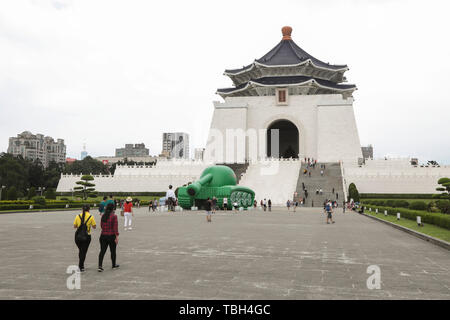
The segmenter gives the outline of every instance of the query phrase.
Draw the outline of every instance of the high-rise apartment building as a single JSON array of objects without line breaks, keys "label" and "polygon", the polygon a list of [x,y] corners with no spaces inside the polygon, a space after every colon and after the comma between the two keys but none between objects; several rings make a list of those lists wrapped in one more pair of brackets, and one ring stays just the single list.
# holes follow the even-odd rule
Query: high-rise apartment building
[{"label": "high-rise apartment building", "polygon": [[163,133],[163,143],[162,154],[166,153],[169,154],[169,158],[184,159],[189,159],[189,135],[186,133],[182,133],[178,132],[176,133]]},{"label": "high-rise apartment building", "polygon": [[142,157],[149,156],[149,149],[145,148],[145,144],[143,143],[139,143],[141,144],[125,144],[125,148],[117,148],[115,152],[115,157]]},{"label": "high-rise apartment building", "polygon": [[9,137],[9,144],[7,152],[16,156],[20,155],[24,158],[32,160],[40,160],[44,167],[48,167],[50,162],[65,163],[66,159],[66,146],[63,139],[57,139],[56,141],[51,137],[40,134],[35,135],[28,131],[25,131],[15,137]]}]

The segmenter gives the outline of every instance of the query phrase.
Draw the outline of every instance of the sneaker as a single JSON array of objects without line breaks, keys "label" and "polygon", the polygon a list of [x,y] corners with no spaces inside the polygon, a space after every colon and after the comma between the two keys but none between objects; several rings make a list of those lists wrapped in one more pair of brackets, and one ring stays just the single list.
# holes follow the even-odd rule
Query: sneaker
[{"label": "sneaker", "polygon": [[104,270],[102,267],[98,267],[98,272],[103,272]]},{"label": "sneaker", "polygon": [[333,225],[335,222],[336,221],[332,221]]},{"label": "sneaker", "polygon": [[85,268],[80,268],[80,272],[85,272]]},{"label": "sneaker", "polygon": [[117,263],[116,265],[112,267],[112,269],[116,269],[120,267],[119,266]]}]

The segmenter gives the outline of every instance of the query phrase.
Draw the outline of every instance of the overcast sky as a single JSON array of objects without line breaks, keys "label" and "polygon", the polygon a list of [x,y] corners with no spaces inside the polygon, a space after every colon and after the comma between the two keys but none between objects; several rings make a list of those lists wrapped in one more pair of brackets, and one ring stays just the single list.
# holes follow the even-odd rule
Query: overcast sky
[{"label": "overcast sky", "polygon": [[293,27],[292,39],[302,48],[317,58],[333,64],[346,64],[351,68],[346,74],[349,83],[357,84],[354,105],[361,145],[373,144],[376,158],[386,155],[401,156],[417,156],[421,162],[433,159],[450,165],[450,34],[450,1],[380,0],[355,0],[187,1],[5,0],[0,3],[0,153],[8,148],[8,138],[26,130],[66,140],[67,156],[79,158],[84,142],[91,156],[113,155],[116,148],[128,143],[145,143],[152,155],[161,153],[163,132],[182,131],[190,134],[191,150],[205,145],[213,110],[213,100],[222,100],[215,92],[217,88],[231,86],[231,81],[223,75],[224,69],[241,67],[264,55],[281,40],[281,26],[288,25]]}]

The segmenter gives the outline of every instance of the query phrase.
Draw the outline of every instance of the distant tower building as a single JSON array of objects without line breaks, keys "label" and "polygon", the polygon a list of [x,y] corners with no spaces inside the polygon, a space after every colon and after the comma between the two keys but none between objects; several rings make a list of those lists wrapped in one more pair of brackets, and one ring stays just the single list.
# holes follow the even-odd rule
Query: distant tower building
[{"label": "distant tower building", "polygon": [[163,143],[162,154],[169,154],[169,158],[184,159],[189,159],[189,136],[187,133],[183,133],[177,132],[179,133],[163,133]]},{"label": "distant tower building", "polygon": [[86,144],[83,144],[83,151],[81,153],[81,160],[82,160],[88,156],[88,154],[86,150]]},{"label": "distant tower building", "polygon": [[63,139],[57,139],[57,142],[51,137],[40,134],[35,135],[28,131],[25,131],[15,137],[10,137],[7,152],[16,156],[20,155],[24,158],[32,160],[40,160],[44,167],[48,167],[50,162],[65,163],[66,159],[66,146]]},{"label": "distant tower building", "polygon": [[195,148],[194,152],[195,154],[195,160],[201,160],[199,161],[203,160],[203,156],[204,154],[205,148]]},{"label": "distant tower building", "polygon": [[365,147],[361,147],[362,152],[364,160],[365,159],[373,159],[373,146],[371,145],[369,145]]},{"label": "distant tower building", "polygon": [[118,157],[124,157],[122,158],[129,157],[136,157],[149,156],[149,149],[145,148],[145,144],[143,143],[139,143],[141,144],[125,144],[125,148],[117,148],[115,152],[115,156]]}]

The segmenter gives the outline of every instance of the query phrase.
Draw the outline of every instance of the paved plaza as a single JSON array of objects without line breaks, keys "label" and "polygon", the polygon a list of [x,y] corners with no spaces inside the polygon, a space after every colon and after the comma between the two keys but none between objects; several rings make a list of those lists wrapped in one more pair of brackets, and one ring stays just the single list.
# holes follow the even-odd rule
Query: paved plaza
[{"label": "paved plaza", "polygon": [[[450,299],[450,252],[446,250],[391,227],[355,213],[335,214],[336,224],[326,225],[321,208],[306,208],[288,213],[286,208],[277,208],[271,212],[253,211],[243,213],[219,212],[212,216],[213,223],[207,224],[204,212],[149,213],[147,208],[136,209],[133,231],[119,230],[118,262],[121,269],[112,270],[108,250],[104,262],[105,273],[98,273],[96,269],[99,249],[99,229],[92,231],[92,240],[86,260],[86,272],[81,275],[81,290],[67,290],[67,267],[78,263],[72,223],[76,212],[0,214],[0,299]],[[381,272],[381,289],[368,290],[366,283],[368,277],[367,268],[371,265],[379,265]],[[98,223],[100,219],[95,209],[95,217]],[[123,217],[119,217],[119,224],[123,223]]]}]

